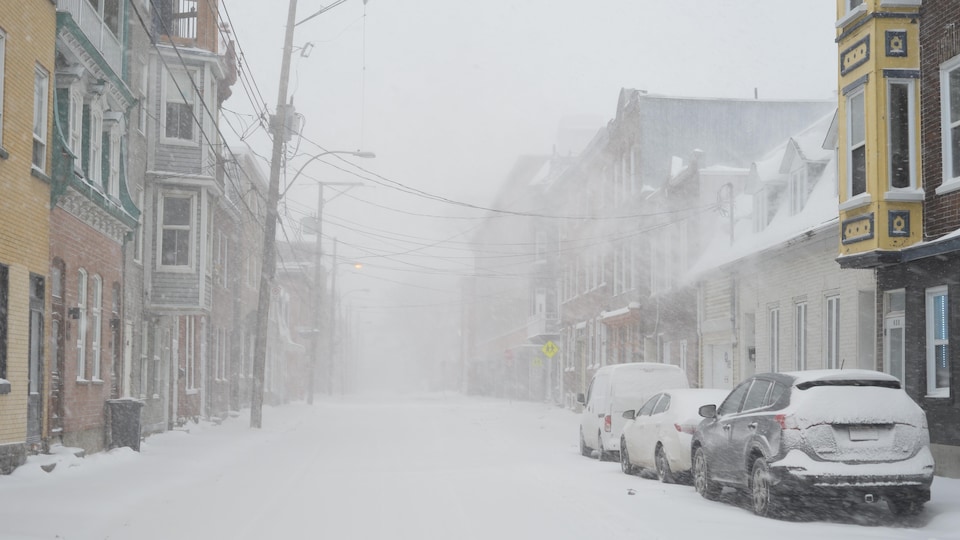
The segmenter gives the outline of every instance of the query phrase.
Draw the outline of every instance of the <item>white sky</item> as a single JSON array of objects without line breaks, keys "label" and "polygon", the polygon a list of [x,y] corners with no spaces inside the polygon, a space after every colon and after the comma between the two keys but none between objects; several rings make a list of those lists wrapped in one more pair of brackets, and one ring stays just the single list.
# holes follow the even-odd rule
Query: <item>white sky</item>
[{"label": "white sky", "polygon": [[[578,414],[550,405],[433,394],[369,399],[318,399],[313,406],[297,403],[280,407],[265,407],[263,429],[250,429],[246,411],[218,426],[188,423],[189,434],[178,430],[148,437],[139,454],[125,448],[77,459],[67,454],[33,456],[10,476],[0,477],[0,538],[85,540],[120,539],[285,539],[289,538],[459,540],[505,540],[609,538],[625,539],[798,540],[934,540],[960,537],[960,480],[935,477],[931,499],[919,517],[894,519],[882,503],[830,518],[822,513],[795,521],[759,518],[727,496],[720,502],[706,501],[689,485],[663,485],[655,480],[623,475],[618,464],[580,457],[577,446]],[[42,472],[40,462],[58,461],[53,473]]]},{"label": "white sky", "polygon": [[[291,90],[298,111],[305,116],[304,136],[329,150],[373,150],[378,158],[354,161],[388,179],[430,194],[487,207],[518,155],[550,153],[562,118],[585,115],[598,127],[613,117],[619,90],[625,86],[655,93],[711,97],[752,98],[756,89],[761,98],[831,98],[836,88],[835,2],[831,0],[641,0],[491,0],[480,2],[442,0],[370,1],[351,0],[297,27],[293,44],[315,43],[310,57],[294,56]],[[478,224],[478,212],[381,187],[361,187],[326,204],[324,235],[340,239],[339,253],[345,260],[366,256],[363,275],[341,274],[342,290],[371,289],[351,296],[351,303],[401,306],[451,304],[457,296],[435,290],[453,290],[458,275],[469,272],[469,230]],[[221,0],[231,18],[246,68],[271,111],[275,109],[287,3],[282,1]],[[305,177],[328,181],[359,181],[326,165],[313,163],[290,192],[284,207],[289,224],[316,210],[316,189]],[[225,108],[247,116],[253,109],[239,81]],[[333,0],[298,0],[298,21],[330,4]],[[270,145],[261,128],[245,139],[263,156],[270,156]],[[303,141],[288,174],[319,149]],[[253,118],[223,113],[237,131],[246,132]],[[410,316],[409,309],[394,307],[378,314]],[[420,275],[419,287],[396,287]],[[431,217],[466,214],[474,217],[468,220]],[[225,123],[227,138],[237,138]]]}]

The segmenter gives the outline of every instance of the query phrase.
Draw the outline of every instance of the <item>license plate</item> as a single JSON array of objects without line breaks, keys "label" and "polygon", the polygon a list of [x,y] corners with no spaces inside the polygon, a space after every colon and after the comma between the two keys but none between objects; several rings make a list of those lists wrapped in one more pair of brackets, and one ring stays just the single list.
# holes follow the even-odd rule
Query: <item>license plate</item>
[{"label": "license plate", "polygon": [[849,437],[851,441],[859,441],[876,440],[879,438],[877,428],[869,426],[849,426]]}]

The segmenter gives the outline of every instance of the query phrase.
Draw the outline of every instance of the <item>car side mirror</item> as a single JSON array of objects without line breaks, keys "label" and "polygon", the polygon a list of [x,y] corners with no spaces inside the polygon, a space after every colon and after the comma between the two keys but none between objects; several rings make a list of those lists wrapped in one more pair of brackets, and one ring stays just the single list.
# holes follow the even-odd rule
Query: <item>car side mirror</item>
[{"label": "car side mirror", "polygon": [[716,414],[717,408],[715,404],[702,405],[698,410],[699,416],[706,418],[715,418]]},{"label": "car side mirror", "polygon": [[578,393],[577,396],[577,403],[581,404],[581,405],[585,404],[585,397],[583,393]]},{"label": "car side mirror", "polygon": [[636,414],[634,410],[627,410],[622,413],[622,417],[629,420],[634,420],[636,416]]}]

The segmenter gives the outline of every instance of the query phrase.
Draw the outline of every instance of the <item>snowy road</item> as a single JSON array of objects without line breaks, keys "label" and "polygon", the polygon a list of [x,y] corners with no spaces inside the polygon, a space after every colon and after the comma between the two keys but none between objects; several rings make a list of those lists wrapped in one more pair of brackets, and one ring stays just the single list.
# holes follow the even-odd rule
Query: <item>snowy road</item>
[{"label": "snowy road", "polygon": [[219,426],[202,424],[184,432],[167,433],[147,439],[140,454],[124,449],[80,459],[62,458],[52,473],[41,472],[36,458],[10,476],[0,478],[0,538],[91,539],[261,539],[272,538],[383,539],[738,539],[960,539],[960,480],[935,479],[932,500],[919,518],[899,523],[889,516],[884,505],[863,508],[858,517],[818,516],[789,522],[758,518],[732,500],[720,503],[703,500],[690,486],[664,485],[650,479],[623,475],[616,463],[601,463],[580,456],[576,447],[577,415],[549,405],[434,395],[402,398],[318,400],[312,407],[300,404],[264,409],[264,430],[248,430],[246,413]]}]

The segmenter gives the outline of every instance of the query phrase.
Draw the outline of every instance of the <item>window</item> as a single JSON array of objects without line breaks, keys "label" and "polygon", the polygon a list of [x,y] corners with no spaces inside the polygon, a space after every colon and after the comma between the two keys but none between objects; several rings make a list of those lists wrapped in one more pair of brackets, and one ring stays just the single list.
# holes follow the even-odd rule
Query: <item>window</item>
[{"label": "window", "polygon": [[195,115],[197,100],[190,72],[184,71],[170,70],[167,75],[167,82],[165,90],[165,123],[164,134],[167,139],[194,142],[198,141],[198,130]]},{"label": "window", "polygon": [[109,133],[109,176],[107,179],[108,191],[109,195],[115,199],[119,199],[120,195],[120,168],[121,140],[118,128],[112,128]]},{"label": "window", "polygon": [[138,105],[138,123],[137,128],[140,133],[146,133],[147,127],[148,101],[148,63],[142,60],[140,62],[140,83]]},{"label": "window", "polygon": [[807,330],[807,304],[803,302],[795,304],[795,353],[796,369],[801,370],[806,369],[807,352],[806,348]]},{"label": "window", "polygon": [[670,395],[664,394],[661,398],[657,403],[651,414],[654,415],[662,413],[668,411],[671,401]]},{"label": "window", "polygon": [[888,160],[889,188],[895,189],[913,188],[916,184],[914,180],[914,135],[915,131],[914,104],[914,81],[893,79],[888,81]]},{"label": "window", "polygon": [[[8,340],[8,320],[9,298],[9,271],[7,265],[0,265],[0,343],[6,344]],[[8,374],[7,347],[4,346],[0,348],[0,379],[7,379]]]},{"label": "window", "polygon": [[191,240],[193,228],[193,196],[167,195],[162,198],[160,238],[160,265],[171,267],[190,267],[192,262],[191,253]]},{"label": "window", "polygon": [[735,413],[739,411],[745,395],[751,385],[751,381],[747,380],[735,387],[719,407],[716,414],[719,416]]},{"label": "window", "polygon": [[648,416],[652,414],[658,402],[663,396],[663,394],[658,394],[648,400],[639,410],[636,416]]},{"label": "window", "polygon": [[949,397],[950,393],[949,324],[948,292],[945,286],[926,289],[926,334],[927,364],[927,395],[933,397]]},{"label": "window", "polygon": [[2,147],[3,119],[3,112],[4,104],[3,93],[5,69],[5,56],[6,34],[0,29],[0,147]]},{"label": "window", "polygon": [[91,344],[92,346],[92,379],[96,381],[101,381],[101,369],[102,335],[101,325],[102,317],[102,281],[100,275],[94,275],[92,279],[92,296],[91,319],[90,328],[93,332]]},{"label": "window", "polygon": [[898,378],[901,382],[905,382],[905,290],[901,290],[888,291],[884,293],[884,333],[884,344],[883,348],[884,354],[884,371]]},{"label": "window", "polygon": [[227,346],[227,332],[225,328],[218,328],[216,331],[216,338],[219,343],[217,350],[216,361],[216,376],[218,380],[226,380],[226,361],[228,344]]},{"label": "window", "polygon": [[[79,91],[71,89],[70,94],[69,117],[69,147],[74,156],[81,159],[82,153],[83,125],[83,98]],[[80,163],[75,166],[79,167]]]},{"label": "window", "polygon": [[102,164],[103,122],[103,114],[98,104],[91,104],[89,108],[89,113],[88,152],[89,152],[86,176],[88,180],[98,186],[102,186],[103,175]]},{"label": "window", "polygon": [[769,313],[769,343],[770,365],[770,370],[774,372],[779,371],[779,334],[780,330],[779,325],[779,308],[772,308]]},{"label": "window", "polygon": [[825,330],[824,334],[826,337],[825,342],[826,350],[825,359],[826,363],[825,367],[829,369],[833,369],[841,367],[840,356],[840,342],[839,338],[840,328],[840,296],[831,296],[826,298],[826,305]]},{"label": "window", "polygon": [[134,260],[137,264],[142,264],[144,239],[144,191],[142,186],[137,186],[137,206],[141,211],[138,221],[137,228],[134,238],[134,252],[133,256]]},{"label": "window", "polygon": [[43,67],[36,66],[35,71],[34,94],[33,137],[32,165],[36,170],[45,171],[47,140],[48,108],[49,74]]},{"label": "window", "polygon": [[195,318],[188,315],[185,319],[185,356],[186,388],[190,390],[196,389],[196,364],[195,357],[196,337]]},{"label": "window", "polygon": [[790,203],[791,215],[794,215],[802,211],[806,203],[809,192],[808,183],[808,178],[805,164],[791,172],[789,181],[790,187]]},{"label": "window", "polygon": [[746,395],[742,409],[743,411],[747,411],[760,408],[766,405],[767,403],[765,399],[773,382],[759,379],[755,379],[751,385]]},{"label": "window", "polygon": [[77,301],[78,317],[76,325],[77,329],[77,380],[82,381],[86,379],[86,352],[87,330],[87,272],[82,268],[78,270],[78,287],[77,291],[78,297]]},{"label": "window", "polygon": [[941,126],[943,166],[943,178],[944,184],[960,185],[960,55],[941,65],[940,81],[941,85],[941,103],[942,113]]},{"label": "window", "polygon": [[866,192],[866,138],[864,91],[861,88],[847,96],[847,120],[848,124],[847,135],[847,177],[848,199]]},{"label": "window", "polygon": [[683,339],[685,340],[680,340],[679,351],[680,358],[679,359],[679,366],[685,374],[687,370],[687,361],[688,347],[687,340]]},{"label": "window", "polygon": [[862,4],[864,0],[846,0],[847,10],[848,13],[854,10]]},{"label": "window", "polygon": [[140,397],[145,399],[148,395],[149,373],[150,366],[148,350],[149,338],[149,323],[145,321],[141,322],[140,345]]}]

